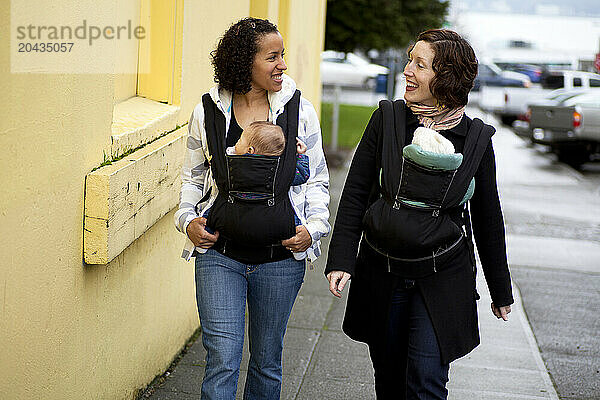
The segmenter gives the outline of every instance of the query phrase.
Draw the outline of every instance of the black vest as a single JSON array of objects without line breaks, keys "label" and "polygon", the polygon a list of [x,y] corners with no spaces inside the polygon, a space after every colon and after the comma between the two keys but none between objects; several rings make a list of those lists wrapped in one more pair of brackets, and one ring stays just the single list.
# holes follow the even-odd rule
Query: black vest
[{"label": "black vest", "polygon": [[[480,119],[474,119],[465,139],[463,151],[463,162],[456,171],[432,171],[408,160],[402,156],[405,144],[406,128],[406,106],[403,100],[398,100],[393,103],[386,101],[379,102],[382,113],[383,128],[381,155],[381,182],[379,198],[372,203],[366,212],[363,221],[365,228],[364,240],[376,251],[387,258],[387,268],[392,272],[407,278],[420,278],[436,271],[459,247],[464,238],[470,234],[470,226],[462,227],[458,220],[464,208],[460,204],[478,168],[482,157],[494,132],[493,128],[484,124]],[[428,207],[411,206],[411,201],[426,203]]]},{"label": "black vest", "polygon": [[[202,97],[205,115],[205,126],[208,148],[211,155],[210,166],[219,191],[207,220],[207,225],[219,232],[220,236],[215,249],[242,262],[256,263],[272,261],[273,247],[281,247],[280,242],[295,235],[294,214],[288,193],[295,174],[296,158],[296,140],[298,125],[300,91],[297,90],[291,100],[286,104],[284,112],[277,118],[277,123],[283,130],[286,140],[286,145],[282,156],[238,155],[227,155],[225,141],[225,117],[207,93]],[[277,249],[278,259],[287,258],[291,253],[282,254],[282,249]],[[267,253],[259,247],[270,247]]]}]

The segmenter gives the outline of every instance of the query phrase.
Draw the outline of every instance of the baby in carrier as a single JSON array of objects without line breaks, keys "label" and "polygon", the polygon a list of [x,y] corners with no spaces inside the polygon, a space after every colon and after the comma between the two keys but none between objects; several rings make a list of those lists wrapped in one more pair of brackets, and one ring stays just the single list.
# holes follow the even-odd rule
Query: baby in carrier
[{"label": "baby in carrier", "polygon": [[[403,149],[403,156],[422,167],[434,170],[443,170],[450,171],[455,170],[461,165],[463,157],[462,153],[456,153],[453,145],[450,141],[434,130],[424,127],[420,127],[415,130],[412,143]],[[475,183],[473,178],[463,199],[460,204],[463,204],[471,198],[473,194]]]},{"label": "baby in carrier", "polygon": [[[266,121],[255,121],[248,126],[242,133],[239,139],[235,145],[226,149],[226,153],[230,155],[281,156],[285,148],[285,137],[281,127],[270,122]],[[310,175],[309,166],[309,160],[306,154],[307,146],[297,137],[297,150],[296,168],[293,180],[291,185],[296,186],[306,183]],[[247,193],[241,193],[237,195],[247,199],[253,199],[260,198],[261,194]],[[294,212],[294,220],[296,226],[301,225],[301,221]],[[207,218],[210,212],[210,207],[203,212],[203,217]],[[214,230],[208,226],[204,227],[208,233],[214,234]]]},{"label": "baby in carrier", "polygon": [[[381,253],[390,256],[389,265],[391,272],[398,271],[407,276],[420,277],[441,261],[440,257],[444,256],[462,240],[463,232],[457,221],[452,218],[444,202],[458,170],[463,161],[463,154],[455,152],[453,144],[436,131],[422,127],[415,130],[412,142],[403,148],[402,166],[399,173],[401,181],[386,190],[392,195],[384,195],[373,203],[367,210],[364,218],[366,243]],[[469,181],[469,189],[456,200],[463,204],[472,196],[474,188],[474,180]],[[380,179],[380,183],[384,188],[388,183]]]}]

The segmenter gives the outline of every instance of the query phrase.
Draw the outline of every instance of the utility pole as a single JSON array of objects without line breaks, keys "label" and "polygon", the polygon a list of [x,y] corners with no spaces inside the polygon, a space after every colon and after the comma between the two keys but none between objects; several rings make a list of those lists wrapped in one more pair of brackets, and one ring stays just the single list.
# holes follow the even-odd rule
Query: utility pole
[{"label": "utility pole", "polygon": [[599,37],[599,42],[598,51],[596,54],[594,64],[595,68],[597,73],[600,73],[600,39]]},{"label": "utility pole", "polygon": [[331,140],[330,149],[332,152],[336,152],[338,147],[338,138],[339,116],[339,105],[341,97],[342,90],[340,84],[336,83],[334,87],[334,94],[332,122]]}]

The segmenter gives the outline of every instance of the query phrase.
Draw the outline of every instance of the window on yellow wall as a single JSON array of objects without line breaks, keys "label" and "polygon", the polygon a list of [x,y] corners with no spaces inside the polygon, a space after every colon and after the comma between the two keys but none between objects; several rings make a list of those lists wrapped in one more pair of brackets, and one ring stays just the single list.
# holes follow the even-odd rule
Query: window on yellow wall
[{"label": "window on yellow wall", "polygon": [[[140,40],[134,37],[130,40],[123,40],[115,41],[115,71],[126,71],[129,73],[116,73],[114,76],[114,97],[113,105],[117,104],[137,95],[137,75],[139,44]],[[115,2],[116,12],[115,20],[122,24],[126,21],[131,21],[133,25],[138,26],[140,25],[141,0],[131,0],[127,1]]]},{"label": "window on yellow wall", "polygon": [[137,95],[145,97],[168,104],[180,104],[182,37],[183,13],[183,0],[142,0],[141,9],[141,25],[145,27],[151,40],[145,41],[140,41],[137,88]]},{"label": "window on yellow wall", "polygon": [[176,119],[180,104],[183,18],[183,0],[130,0],[117,3],[119,17],[133,21],[138,21],[144,32],[143,38],[121,44],[115,55],[116,70],[138,71],[134,74],[114,74],[114,102],[110,154],[114,157],[136,148],[153,140],[176,127]]}]

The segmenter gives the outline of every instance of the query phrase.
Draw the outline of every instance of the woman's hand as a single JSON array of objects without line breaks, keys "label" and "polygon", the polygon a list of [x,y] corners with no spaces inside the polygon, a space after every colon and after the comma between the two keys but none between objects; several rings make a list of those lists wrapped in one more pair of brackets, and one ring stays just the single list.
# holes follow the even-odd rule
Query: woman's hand
[{"label": "woman's hand", "polygon": [[511,311],[511,305],[498,307],[493,304],[495,303],[491,303],[491,308],[493,313],[498,319],[502,318],[505,321],[509,320],[508,319],[508,315]]},{"label": "woman's hand", "polygon": [[312,238],[309,233],[305,226],[301,225],[296,226],[296,235],[292,237],[281,242],[283,246],[287,249],[297,253],[307,250],[312,243]]},{"label": "woman's hand", "polygon": [[205,230],[206,222],[206,218],[202,217],[198,217],[191,221],[188,225],[186,230],[188,236],[195,246],[208,249],[214,245],[217,240],[219,236],[218,231],[213,234],[211,234]]},{"label": "woman's hand", "polygon": [[329,282],[329,289],[332,294],[337,297],[341,299],[341,292],[344,288],[351,276],[349,273],[342,271],[331,271],[326,276]]}]

